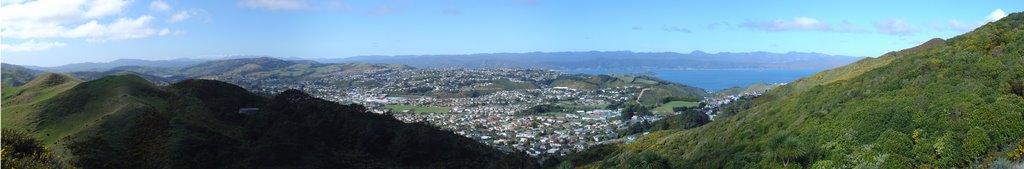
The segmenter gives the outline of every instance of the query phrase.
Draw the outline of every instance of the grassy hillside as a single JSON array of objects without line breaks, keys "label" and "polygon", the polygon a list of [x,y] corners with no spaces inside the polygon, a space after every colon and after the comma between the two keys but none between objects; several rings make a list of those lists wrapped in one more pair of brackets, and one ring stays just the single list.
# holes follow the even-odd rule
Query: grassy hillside
[{"label": "grassy hillside", "polygon": [[755,100],[755,106],[731,117],[719,119],[701,127],[687,130],[672,130],[652,133],[630,144],[614,146],[600,150],[614,153],[588,158],[576,158],[570,165],[601,168],[610,167],[632,167],[665,163],[674,168],[969,168],[986,168],[995,161],[1014,160],[1024,151],[1016,150],[1024,141],[1024,14],[1015,13],[996,22],[985,25],[969,33],[943,41],[931,40],[922,47],[889,54],[820,73],[781,87]]},{"label": "grassy hillside", "polygon": [[2,81],[0,84],[12,86],[19,86],[29,82],[35,77],[35,75],[40,73],[40,72],[23,67],[4,63],[0,67],[0,78]]},{"label": "grassy hillside", "polygon": [[641,102],[647,105],[655,105],[664,103],[666,99],[684,101],[698,101],[708,94],[702,89],[670,82],[652,77],[636,75],[623,75],[619,74],[603,75],[574,74],[562,76],[552,81],[549,85],[557,87],[566,87],[584,90],[589,90],[604,89],[618,87],[634,86],[648,89],[640,99]]},{"label": "grassy hillside", "polygon": [[3,106],[1,111],[3,117],[0,121],[0,127],[24,130],[33,129],[41,120],[37,113],[37,108],[45,105],[46,101],[58,95],[58,94],[68,90],[80,83],[82,81],[63,74],[50,73],[41,75],[33,80],[24,85],[15,87],[4,87],[2,94],[2,100]]},{"label": "grassy hillside", "polygon": [[752,84],[746,87],[735,87],[724,89],[720,91],[717,91],[713,93],[715,96],[722,97],[731,95],[735,95],[747,93],[763,92],[767,90],[772,89],[782,85],[776,84],[769,84],[761,82],[757,82],[759,83]]},{"label": "grassy hillside", "polygon": [[[253,168],[258,167],[285,168],[534,168],[532,160],[521,154],[508,155],[469,139],[422,124],[407,124],[387,116],[367,112],[364,107],[356,105],[343,105],[315,98],[296,90],[290,90],[271,98],[255,95],[238,86],[212,80],[187,80],[167,86],[157,86],[136,75],[116,75],[82,83],[65,75],[47,74],[9,93],[3,93],[3,128],[30,132],[58,156],[71,161],[73,165],[84,168]],[[246,115],[238,113],[239,108],[260,108],[256,114]]]}]

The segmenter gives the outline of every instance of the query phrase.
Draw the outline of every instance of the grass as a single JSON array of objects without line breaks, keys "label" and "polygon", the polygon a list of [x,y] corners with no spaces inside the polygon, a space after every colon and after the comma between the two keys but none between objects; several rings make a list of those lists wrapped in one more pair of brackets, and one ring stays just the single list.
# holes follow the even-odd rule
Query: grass
[{"label": "grass", "polygon": [[[3,118],[0,119],[0,123],[3,128],[13,128],[19,130],[33,131],[40,119],[38,110],[40,106],[44,106],[44,101],[52,98],[60,93],[69,90],[81,81],[68,77],[62,78],[70,78],[65,81],[57,80],[52,82],[60,84],[48,84],[53,86],[44,85],[48,79],[58,79],[65,75],[48,74],[40,76],[38,81],[31,82],[23,86],[13,87],[5,85],[2,92],[3,100],[2,114]],[[47,139],[48,143],[57,139]]]},{"label": "grass", "polygon": [[699,102],[676,101],[671,101],[673,102],[666,103],[654,109],[656,115],[657,114],[667,114],[672,112],[672,108],[675,107],[694,107],[700,104],[699,103]]},{"label": "grass", "polygon": [[411,110],[415,112],[416,113],[431,113],[429,112],[438,113],[445,113],[450,112],[451,108],[447,107],[432,106],[410,105],[387,105],[384,107],[393,111],[391,112],[399,113],[403,112],[405,110]]}]

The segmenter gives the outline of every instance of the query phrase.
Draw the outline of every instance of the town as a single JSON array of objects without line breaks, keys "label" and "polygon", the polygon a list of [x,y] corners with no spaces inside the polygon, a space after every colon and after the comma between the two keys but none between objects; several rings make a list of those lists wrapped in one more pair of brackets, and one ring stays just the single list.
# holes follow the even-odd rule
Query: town
[{"label": "town", "polygon": [[[345,104],[362,104],[374,113],[387,114],[407,123],[426,123],[481,142],[507,152],[520,151],[533,156],[547,157],[560,156],[579,151],[594,145],[617,142],[629,142],[636,138],[637,134],[620,136],[621,131],[635,123],[652,122],[681,112],[667,112],[635,117],[625,121],[621,117],[622,108],[609,105],[633,102],[646,90],[638,85],[591,90],[584,90],[565,87],[542,85],[547,81],[551,81],[564,74],[558,71],[508,68],[491,69],[441,68],[437,69],[372,69],[358,72],[304,80],[281,78],[260,78],[228,77],[221,79],[239,84],[260,93],[274,93],[289,89],[300,89],[317,97]],[[705,107],[694,107],[714,118],[719,106],[741,99],[747,99],[761,95],[763,91],[718,97],[708,97],[699,102]],[[531,114],[522,112],[538,105],[557,105],[561,110]]]}]

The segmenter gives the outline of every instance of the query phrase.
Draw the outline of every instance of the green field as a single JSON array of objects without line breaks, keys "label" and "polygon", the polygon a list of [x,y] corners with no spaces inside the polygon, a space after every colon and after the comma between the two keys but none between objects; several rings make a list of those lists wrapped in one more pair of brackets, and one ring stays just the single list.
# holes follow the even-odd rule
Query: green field
[{"label": "green field", "polygon": [[438,113],[445,113],[450,112],[450,108],[448,107],[429,106],[411,105],[388,105],[384,107],[393,111],[391,112],[399,113],[403,112],[405,110],[411,110],[416,113],[427,113],[431,112]]},{"label": "green field", "polygon": [[671,112],[673,107],[694,107],[700,104],[699,103],[699,102],[676,101],[671,101],[673,102],[666,103],[654,109],[656,115],[657,114],[667,114]]}]

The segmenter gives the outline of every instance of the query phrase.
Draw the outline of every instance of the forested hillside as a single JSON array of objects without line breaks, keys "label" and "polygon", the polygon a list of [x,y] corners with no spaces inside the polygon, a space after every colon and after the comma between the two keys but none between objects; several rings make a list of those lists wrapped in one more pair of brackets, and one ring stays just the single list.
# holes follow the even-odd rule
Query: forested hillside
[{"label": "forested hillside", "polygon": [[998,21],[984,25],[972,32],[943,41],[933,40],[919,47],[865,60],[790,83],[755,100],[755,106],[731,117],[716,120],[704,126],[692,129],[655,132],[629,144],[611,146],[564,158],[563,166],[602,168],[612,167],[733,168],[983,168],[991,166],[1019,165],[1024,143],[1024,64],[1024,13],[1014,13]]}]

